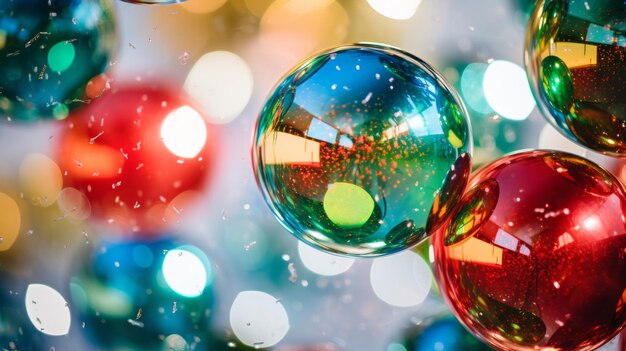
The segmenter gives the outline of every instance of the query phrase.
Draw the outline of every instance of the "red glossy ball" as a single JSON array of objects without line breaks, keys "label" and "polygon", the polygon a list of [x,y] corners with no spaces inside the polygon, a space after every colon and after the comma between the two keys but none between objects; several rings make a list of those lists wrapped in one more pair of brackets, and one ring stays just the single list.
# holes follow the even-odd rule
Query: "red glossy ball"
[{"label": "red glossy ball", "polygon": [[443,295],[460,321],[477,336],[499,350],[592,350],[614,337],[626,323],[626,228],[625,221],[626,195],[619,181],[609,173],[586,159],[560,152],[534,151],[507,156],[478,171],[471,179],[468,192],[464,195],[459,206],[433,238],[436,276]]},{"label": "red glossy ball", "polygon": [[202,189],[212,164],[213,133],[189,100],[178,93],[154,86],[134,86],[115,89],[74,114],[69,120],[60,137],[58,152],[59,165],[64,173],[64,186],[75,188],[83,192],[90,201],[92,209],[92,216],[125,232],[152,233],[163,229],[177,220]]}]

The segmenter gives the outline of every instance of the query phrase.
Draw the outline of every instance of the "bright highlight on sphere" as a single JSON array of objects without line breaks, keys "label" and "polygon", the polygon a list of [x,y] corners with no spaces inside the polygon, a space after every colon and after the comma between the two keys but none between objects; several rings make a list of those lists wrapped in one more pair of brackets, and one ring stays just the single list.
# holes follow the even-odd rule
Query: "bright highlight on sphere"
[{"label": "bright highlight on sphere", "polygon": [[168,150],[180,157],[187,158],[195,158],[205,146],[207,138],[207,131],[205,123],[202,117],[196,110],[189,106],[185,105],[170,113],[163,122],[161,128],[161,137]]},{"label": "bright highlight on sphere", "polygon": [[173,250],[168,251],[163,262],[163,273],[165,280],[170,288],[180,295],[187,297],[196,297],[202,294],[207,284],[208,273],[208,268],[202,260],[193,253],[182,248],[178,248]]},{"label": "bright highlight on sphere", "polygon": [[341,274],[349,270],[353,266],[355,259],[346,257],[342,257],[326,253],[318,249],[316,249],[302,242],[298,242],[298,250],[300,258],[305,267],[316,274],[326,276],[333,276]]},{"label": "bright highlight on sphere", "polygon": [[494,111],[503,117],[512,120],[523,120],[527,118],[535,107],[535,102],[530,89],[525,72],[521,67],[509,61],[498,60],[491,63],[485,72],[483,83],[483,88],[485,97],[488,103]]},{"label": "bright highlight on sphere", "polygon": [[238,294],[233,303],[230,312],[230,324],[234,333],[241,342],[247,345],[259,348],[265,348],[273,346],[282,340],[287,333],[290,327],[287,313],[280,301],[268,294],[260,291],[243,291]]},{"label": "bright highlight on sphere", "polygon": [[69,332],[71,321],[71,316],[68,304],[61,294],[54,289],[46,285],[38,284],[30,284],[27,288],[25,299],[26,312],[31,322],[37,330],[45,334],[55,336],[65,335]]},{"label": "bright highlight on sphere", "polygon": [[389,305],[400,307],[408,307],[417,305],[423,302],[426,298],[431,288],[433,277],[432,273],[428,265],[418,254],[407,250],[394,255],[374,259],[370,273],[370,282],[376,296]]},{"label": "bright highlight on sphere", "polygon": [[233,120],[243,111],[251,97],[253,88],[253,80],[252,71],[244,60],[234,53],[223,51],[218,51],[204,54],[193,66],[186,79],[184,86],[185,92],[197,101],[210,121],[216,123],[227,123]]},{"label": "bright highlight on sphere", "polygon": [[375,11],[384,16],[392,19],[401,20],[405,20],[409,19],[414,16],[421,1],[422,0],[367,0],[369,4]]}]

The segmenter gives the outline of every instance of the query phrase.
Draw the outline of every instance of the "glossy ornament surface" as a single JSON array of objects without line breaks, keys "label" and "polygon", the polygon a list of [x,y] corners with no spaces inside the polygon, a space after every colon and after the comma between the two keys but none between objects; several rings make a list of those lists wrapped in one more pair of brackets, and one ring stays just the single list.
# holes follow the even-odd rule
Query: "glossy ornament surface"
[{"label": "glossy ornament surface", "polygon": [[416,326],[408,331],[403,345],[407,351],[438,351],[442,350],[449,351],[490,351],[491,349],[468,332],[457,320],[453,315],[446,315],[444,316],[438,316],[422,321]]},{"label": "glossy ornament surface", "polygon": [[64,175],[64,186],[74,188],[84,193],[90,202],[93,217],[127,233],[152,233],[176,223],[201,193],[212,161],[215,133],[209,130],[202,116],[185,97],[163,88],[150,86],[128,86],[113,90],[84,109],[77,110],[61,134],[58,150],[58,163]]},{"label": "glossy ornament surface", "polygon": [[84,105],[101,94],[105,88],[107,79],[104,73],[114,53],[117,43],[115,21],[112,0],[0,0],[0,118],[12,120],[63,119],[67,117],[70,110]]},{"label": "glossy ornament surface", "polygon": [[358,44],[329,50],[301,63],[283,78],[270,96],[259,117],[254,139],[253,160],[257,180],[265,198],[279,221],[298,238],[311,245],[335,253],[357,256],[374,256],[388,254],[413,246],[423,240],[448,212],[466,184],[470,169],[471,135],[466,111],[457,95],[433,68],[421,60],[397,49],[373,44]]},{"label": "glossy ornament surface", "polygon": [[477,172],[470,180],[470,189],[461,200],[461,205],[433,237],[436,277],[443,295],[455,314],[473,333],[499,350],[592,350],[611,339],[626,323],[624,296],[626,289],[626,227],[624,219],[626,196],[620,182],[609,173],[586,159],[566,153],[546,151],[529,151],[504,157]]},{"label": "glossy ornament surface", "polygon": [[141,350],[167,350],[172,345],[188,345],[183,350],[192,349],[190,345],[202,349],[210,341],[207,334],[213,301],[213,273],[210,262],[204,253],[195,246],[178,243],[172,240],[165,239],[160,241],[105,242],[79,257],[70,281],[71,309],[76,315],[75,319],[84,323],[84,335],[94,346],[108,350],[136,349]]},{"label": "glossy ornament surface", "polygon": [[615,156],[626,155],[626,23],[626,6],[620,1],[540,0],[529,22],[525,54],[527,72],[536,98],[543,113],[559,131],[574,141],[595,151]]}]

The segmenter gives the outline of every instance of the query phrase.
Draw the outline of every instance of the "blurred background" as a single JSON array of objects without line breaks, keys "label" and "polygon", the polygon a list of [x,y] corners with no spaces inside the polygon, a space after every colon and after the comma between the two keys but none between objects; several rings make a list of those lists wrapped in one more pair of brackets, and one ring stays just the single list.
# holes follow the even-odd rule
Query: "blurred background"
[{"label": "blurred background", "polygon": [[[11,350],[221,350],[266,347],[282,351],[325,350],[443,350],[448,333],[463,333],[459,328],[431,330],[431,348],[414,340],[433,323],[449,315],[435,287],[427,242],[412,251],[375,259],[350,259],[331,256],[301,245],[274,219],[257,188],[250,159],[252,132],[260,110],[276,82],[298,62],[320,50],[347,43],[374,42],[397,46],[431,63],[458,90],[469,112],[474,136],[474,168],[515,150],[534,148],[559,149],[582,155],[606,166],[622,179],[626,174],[617,161],[582,149],[558,134],[540,115],[528,86],[523,59],[526,23],[534,2],[509,0],[317,0],[190,0],[182,4],[150,5],[114,1],[120,38],[116,54],[107,70],[112,86],[147,82],[190,94],[212,126],[207,137],[215,141],[214,158],[200,201],[183,209],[183,213],[158,243],[119,243],[109,225],[89,222],[88,203],[82,211],[68,211],[67,203],[81,204],[81,196],[63,188],[64,173],[55,162],[61,125],[50,121],[0,124],[0,230],[0,296],[0,348]],[[126,290],[141,271],[157,265],[168,285],[180,296],[157,296],[164,282],[153,282],[144,305],[157,304],[163,315],[192,314],[189,322],[170,318],[153,322],[133,300],[136,296]],[[201,278],[190,286],[175,277],[186,274]],[[144,333],[157,339],[157,343],[142,342]],[[177,324],[176,333],[168,331],[168,323]],[[33,198],[58,199],[54,201],[34,202]],[[34,308],[39,299],[50,306]],[[613,342],[604,349],[617,349]],[[116,281],[120,275],[129,281]]]}]

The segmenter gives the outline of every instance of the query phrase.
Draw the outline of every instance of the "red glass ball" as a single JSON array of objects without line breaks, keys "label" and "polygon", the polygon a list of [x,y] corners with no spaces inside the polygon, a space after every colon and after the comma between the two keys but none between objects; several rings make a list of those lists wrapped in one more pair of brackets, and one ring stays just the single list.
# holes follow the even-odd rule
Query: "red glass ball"
[{"label": "red glass ball", "polygon": [[477,336],[498,350],[592,350],[614,337],[626,323],[626,229],[624,213],[626,202],[624,189],[614,176],[586,159],[561,152],[533,151],[507,156],[478,171],[471,179],[468,192],[462,197],[460,205],[433,238],[436,277],[443,295],[460,321]]},{"label": "red glass ball", "polygon": [[72,115],[61,134],[58,155],[59,164],[64,174],[64,186],[76,188],[84,193],[91,203],[92,215],[102,222],[110,224],[124,232],[153,233],[175,223],[202,189],[212,164],[214,134],[189,100],[177,93],[155,86],[129,86],[116,88]]}]

